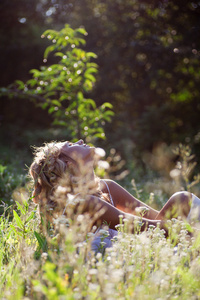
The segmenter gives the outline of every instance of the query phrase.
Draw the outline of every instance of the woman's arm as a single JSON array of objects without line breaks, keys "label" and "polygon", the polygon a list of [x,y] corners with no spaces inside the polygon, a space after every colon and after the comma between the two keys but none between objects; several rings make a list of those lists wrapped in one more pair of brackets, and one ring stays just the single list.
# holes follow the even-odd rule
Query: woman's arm
[{"label": "woman's arm", "polygon": [[[121,216],[129,220],[130,224],[134,225],[134,224],[138,222],[142,223],[141,227],[141,231],[144,231],[149,225],[153,225],[156,226],[160,223],[160,228],[166,230],[165,223],[164,221],[158,220],[152,220],[144,218],[138,217],[123,211],[113,206],[107,202],[101,199],[94,196],[91,196],[83,202],[81,209],[81,213],[89,212],[92,218],[93,216],[94,218],[94,223],[98,226],[99,226],[106,223],[111,229],[117,229],[114,227],[120,223],[119,219],[120,217]],[[132,231],[134,234],[135,230],[135,226],[132,226]]]},{"label": "woman's arm", "polygon": [[[137,207],[144,207],[148,208],[148,210],[145,215],[146,218],[151,219],[153,220],[158,214],[160,212],[150,207],[133,196],[121,186],[115,182],[107,179],[105,180],[108,185],[115,207],[122,211],[123,211],[130,214],[136,214],[135,209]],[[108,193],[107,188],[103,180],[100,181],[102,191]]]}]

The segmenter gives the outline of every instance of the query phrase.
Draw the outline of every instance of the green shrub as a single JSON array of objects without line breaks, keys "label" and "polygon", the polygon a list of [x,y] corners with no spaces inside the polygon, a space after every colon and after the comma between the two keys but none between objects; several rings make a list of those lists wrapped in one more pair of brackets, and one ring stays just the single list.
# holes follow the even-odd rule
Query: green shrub
[{"label": "green shrub", "polygon": [[107,102],[98,107],[93,99],[87,98],[88,93],[92,90],[96,79],[94,75],[97,73],[98,65],[91,60],[97,58],[94,53],[85,51],[79,47],[85,45],[84,37],[88,34],[82,27],[74,30],[67,25],[59,31],[51,30],[46,30],[42,36],[52,41],[52,45],[48,46],[44,53],[44,63],[47,64],[47,60],[50,54],[54,53],[56,62],[47,66],[43,66],[39,69],[34,69],[30,71],[32,78],[25,83],[19,80],[12,84],[7,88],[1,88],[0,95],[6,95],[12,98],[16,98],[24,97],[33,101],[44,109],[48,109],[48,113],[53,116],[53,124],[57,126],[62,126],[66,127],[66,132],[68,139],[75,138],[84,138],[88,143],[98,138],[105,139],[105,134],[103,128],[106,122],[110,122],[113,115],[112,105]]},{"label": "green shrub", "polygon": [[10,166],[4,166],[0,164],[0,202],[1,200],[0,214],[2,214],[5,206],[9,206],[14,203],[13,202],[12,195],[14,190],[25,183],[26,179],[25,180],[26,176],[25,174],[20,174],[17,172],[12,170],[14,169]]}]

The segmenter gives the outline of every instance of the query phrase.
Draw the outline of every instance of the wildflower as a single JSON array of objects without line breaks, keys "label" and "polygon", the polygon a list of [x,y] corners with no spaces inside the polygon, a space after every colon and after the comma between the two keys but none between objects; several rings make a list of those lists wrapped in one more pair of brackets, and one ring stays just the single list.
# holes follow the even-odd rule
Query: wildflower
[{"label": "wildflower", "polygon": [[119,224],[115,226],[116,230],[118,230],[119,228],[119,230],[123,228],[125,226],[123,224]]},{"label": "wildflower", "polygon": [[130,221],[126,218],[123,219],[124,223],[126,223]]},{"label": "wildflower", "polygon": [[97,275],[98,271],[97,269],[90,269],[88,273],[90,274],[88,275]]},{"label": "wildflower", "polygon": [[154,229],[155,227],[155,225],[151,224],[149,226],[150,229]]},{"label": "wildflower", "polygon": [[94,236],[94,233],[90,232],[88,233],[87,234],[87,238],[90,238]]},{"label": "wildflower", "polygon": [[109,234],[108,230],[100,229],[99,232],[100,235],[104,237],[110,236],[109,235]]},{"label": "wildflower", "polygon": [[146,207],[142,206],[138,207],[136,207],[135,211],[137,212],[135,213],[142,214],[143,214],[149,211],[150,210]]},{"label": "wildflower", "polygon": [[98,252],[96,256],[97,260],[98,260],[102,258],[102,254],[100,252],[99,253]]},{"label": "wildflower", "polygon": [[80,214],[79,216],[78,214],[77,221],[77,222],[81,222],[79,223],[83,222],[84,218],[84,215]]},{"label": "wildflower", "polygon": [[41,254],[41,258],[45,260],[47,259],[48,255],[48,253],[44,252]]},{"label": "wildflower", "polygon": [[104,149],[100,148],[95,148],[95,154],[100,157],[104,157],[106,153],[105,153]]},{"label": "wildflower", "polygon": [[177,169],[174,169],[170,171],[170,177],[174,179],[180,176],[181,175],[181,171]]},{"label": "wildflower", "polygon": [[99,160],[98,163],[98,167],[102,169],[109,169],[109,163],[107,161]]},{"label": "wildflower", "polygon": [[99,288],[99,285],[95,283],[89,283],[89,286],[88,286],[90,290],[95,291]]},{"label": "wildflower", "polygon": [[111,273],[111,282],[112,282],[116,283],[121,281],[123,277],[124,274],[122,269],[118,269],[114,271]]}]

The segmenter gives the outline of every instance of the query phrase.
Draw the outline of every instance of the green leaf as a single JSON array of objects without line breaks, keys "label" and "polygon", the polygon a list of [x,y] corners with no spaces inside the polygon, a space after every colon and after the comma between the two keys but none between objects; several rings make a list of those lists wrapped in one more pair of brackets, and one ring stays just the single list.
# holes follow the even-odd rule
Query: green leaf
[{"label": "green leaf", "polygon": [[22,221],[15,210],[13,210],[14,218],[18,227],[21,229],[23,229],[24,225],[23,227],[23,222]]},{"label": "green leaf", "polygon": [[106,138],[104,133],[97,133],[93,135],[97,138],[105,139]]},{"label": "green leaf", "polygon": [[26,213],[26,211],[21,204],[17,201],[16,200],[17,207],[24,216]]},{"label": "green leaf", "polygon": [[68,123],[64,121],[55,120],[53,123],[55,125],[64,126],[64,127],[68,126]]},{"label": "green leaf", "polygon": [[49,53],[53,52],[56,48],[56,45],[52,45],[48,47],[47,47],[44,53],[44,59],[47,59],[49,54]]},{"label": "green leaf", "polygon": [[86,57],[88,57],[91,58],[89,57],[96,58],[97,58],[97,55],[95,53],[91,52],[87,52],[86,55]]},{"label": "green leaf", "polygon": [[11,234],[13,230],[13,233],[14,232],[17,233],[15,226],[12,224],[10,224],[10,228],[12,231],[11,230],[10,231],[9,234],[10,235],[6,238],[8,238]]},{"label": "green leaf", "polygon": [[27,219],[26,218],[26,223],[27,223],[34,218],[35,214],[35,212],[33,210]]},{"label": "green leaf", "polygon": [[65,55],[61,52],[57,52],[53,55],[60,57],[63,57]]},{"label": "green leaf", "polygon": [[96,73],[98,72],[97,68],[92,67],[88,68],[85,72],[85,74]]},{"label": "green leaf", "polygon": [[101,107],[104,108],[108,108],[112,109],[113,107],[114,106],[110,103],[106,102],[102,104]]},{"label": "green leaf", "polygon": [[83,98],[83,93],[82,92],[78,92],[77,97],[77,98],[79,101],[83,101],[84,97]]},{"label": "green leaf", "polygon": [[43,104],[42,104],[41,108],[42,106],[42,109],[46,109],[48,107],[48,103],[47,102]]},{"label": "green leaf", "polygon": [[108,122],[112,121],[111,120],[111,117],[107,115],[104,115],[103,118],[105,120]]},{"label": "green leaf", "polygon": [[87,70],[89,68],[96,68],[97,70],[98,66],[96,63],[92,62],[88,62],[87,64],[86,62],[86,66]]},{"label": "green leaf", "polygon": [[58,32],[54,30],[49,30],[51,29],[47,30],[42,34],[45,36],[47,36],[48,39],[51,40],[56,36],[57,36]]},{"label": "green leaf", "polygon": [[54,107],[50,107],[48,110],[48,113],[51,114],[55,111],[55,108]]},{"label": "green leaf", "polygon": [[88,92],[89,91],[92,89],[93,85],[91,81],[87,79],[86,79],[83,85],[84,90]]},{"label": "green leaf", "polygon": [[61,105],[61,103],[57,100],[53,100],[51,101],[52,103],[53,104],[60,107]]},{"label": "green leaf", "polygon": [[90,99],[85,99],[85,103],[91,105],[94,110],[96,108],[96,104],[94,100]]},{"label": "green leaf", "polygon": [[96,79],[93,75],[86,73],[84,75],[85,79],[86,78],[92,82],[95,82],[96,80]]},{"label": "green leaf", "polygon": [[18,80],[16,80],[15,83],[17,84],[19,89],[24,89],[24,83],[22,81]]},{"label": "green leaf", "polygon": [[75,31],[80,33],[84,35],[87,35],[87,31],[83,28],[79,28],[75,30]]},{"label": "green leaf", "polygon": [[34,77],[39,77],[41,73],[39,70],[35,69],[31,69],[29,72],[33,74]]},{"label": "green leaf", "polygon": [[27,81],[27,84],[31,86],[29,87],[33,87],[37,84],[37,80],[35,79],[31,79]]},{"label": "green leaf", "polygon": [[6,166],[0,165],[0,175],[2,176],[7,167]]},{"label": "green leaf", "polygon": [[68,100],[68,95],[69,94],[65,93],[58,99],[61,101]]},{"label": "green leaf", "polygon": [[47,243],[46,238],[42,237],[40,234],[35,231],[34,230],[34,234],[37,240],[40,247],[43,251],[47,250]]},{"label": "green leaf", "polygon": [[188,90],[185,89],[181,91],[176,94],[171,94],[171,99],[175,101],[176,102],[189,102],[192,98],[192,93]]},{"label": "green leaf", "polygon": [[78,44],[77,42],[78,46],[80,44],[85,45],[86,43],[84,39],[80,38],[78,39],[77,40]]}]

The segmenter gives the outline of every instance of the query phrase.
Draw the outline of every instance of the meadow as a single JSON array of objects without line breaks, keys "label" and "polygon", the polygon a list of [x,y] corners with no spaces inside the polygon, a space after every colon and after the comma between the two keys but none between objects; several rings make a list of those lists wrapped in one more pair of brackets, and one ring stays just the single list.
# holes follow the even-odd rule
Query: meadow
[{"label": "meadow", "polygon": [[[54,227],[47,228],[40,225],[37,208],[33,203],[31,197],[31,185],[28,179],[24,180],[23,175],[19,175],[18,181],[14,182],[17,176],[10,171],[10,182],[5,168],[1,164],[1,185],[10,183],[10,196],[12,200],[7,206],[4,202],[1,208],[3,212],[0,219],[1,236],[0,243],[0,272],[1,276],[0,289],[1,299],[51,299],[55,300],[72,299],[200,299],[200,258],[199,254],[200,240],[200,235],[193,231],[189,224],[178,219],[168,220],[169,232],[169,238],[165,237],[164,231],[151,226],[145,232],[141,233],[138,226],[135,234],[130,233],[131,227],[137,225],[131,224],[125,219],[120,219],[117,228],[119,235],[113,239],[113,247],[105,249],[103,240],[107,235],[107,228],[102,229],[102,243],[98,253],[92,252],[90,247],[95,228],[87,232],[91,221],[87,215],[78,214],[70,218],[58,217],[54,222]],[[172,171],[172,177],[167,182],[162,178],[153,178],[151,172],[148,177],[139,180],[139,175],[131,173],[121,180],[125,186],[129,187],[130,191],[141,198],[146,198],[146,202],[161,205],[166,197],[166,184],[170,191],[183,187],[189,190],[198,189],[198,176],[191,175],[195,165],[192,161],[193,157],[189,149],[181,146],[179,149],[181,153],[180,159]],[[101,176],[113,177],[108,168],[106,174],[100,167],[106,164],[104,160],[97,167],[97,173]],[[107,157],[107,162],[114,166],[115,155]],[[155,193],[148,188],[152,185]],[[130,183],[133,176],[137,178]]]}]

